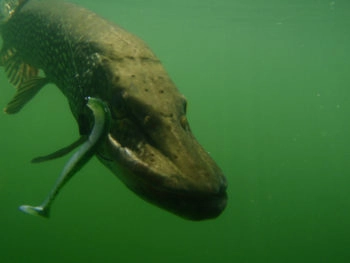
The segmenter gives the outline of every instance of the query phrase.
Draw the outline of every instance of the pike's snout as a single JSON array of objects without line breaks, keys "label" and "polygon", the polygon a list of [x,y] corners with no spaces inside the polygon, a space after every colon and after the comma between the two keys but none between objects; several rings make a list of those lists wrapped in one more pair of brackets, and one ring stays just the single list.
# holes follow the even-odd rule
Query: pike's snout
[{"label": "pike's snout", "polygon": [[[133,137],[129,140],[123,138],[123,142],[120,141],[118,128],[112,129],[107,141],[99,151],[104,154],[98,155],[101,161],[108,167],[133,191],[144,199],[156,205],[185,218],[193,220],[202,220],[216,217],[226,208],[227,196],[226,191],[227,183],[222,171],[211,157],[197,141],[190,130],[188,123],[185,125],[181,124],[181,117],[177,118],[175,114],[171,118],[157,115],[157,120],[152,126],[143,123],[136,125],[132,122],[124,122],[122,126],[131,125],[127,130],[133,130]],[[150,121],[156,117],[148,117]],[[113,126],[120,127],[120,123]]]}]

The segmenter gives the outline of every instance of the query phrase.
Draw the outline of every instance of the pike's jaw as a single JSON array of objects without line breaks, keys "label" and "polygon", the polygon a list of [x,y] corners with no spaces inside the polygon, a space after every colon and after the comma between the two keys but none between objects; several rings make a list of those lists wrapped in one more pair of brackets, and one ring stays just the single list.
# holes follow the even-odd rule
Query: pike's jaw
[{"label": "pike's jaw", "polygon": [[[102,163],[103,163],[134,192],[144,199],[158,206],[187,219],[198,220],[213,218],[217,217],[226,207],[227,199],[226,189],[227,185],[226,181],[221,171],[215,163],[197,142],[189,147],[196,145],[199,153],[198,165],[194,165],[196,161],[187,157],[188,162],[174,160],[161,149],[158,149],[152,145],[146,142],[140,142],[137,150],[132,150],[127,146],[123,146],[110,133],[104,144],[102,144],[97,155]],[[185,157],[189,154],[184,152]]]}]

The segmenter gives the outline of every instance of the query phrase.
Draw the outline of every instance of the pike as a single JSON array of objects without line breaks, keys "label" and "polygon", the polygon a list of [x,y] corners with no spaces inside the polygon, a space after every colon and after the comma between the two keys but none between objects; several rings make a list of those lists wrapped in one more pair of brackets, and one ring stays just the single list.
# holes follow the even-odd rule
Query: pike
[{"label": "pike", "polygon": [[4,42],[0,54],[0,64],[4,69],[10,83],[16,87],[16,93],[5,109],[6,114],[18,113],[47,83],[54,83],[67,99],[72,113],[79,126],[80,137],[70,145],[46,156],[35,158],[32,162],[41,162],[61,157],[78,148],[64,167],[55,185],[45,201],[39,206],[22,205],[20,209],[29,214],[49,217],[52,203],[62,188],[76,172],[95,156],[121,180],[127,187],[146,201],[189,220],[201,220],[217,217],[225,208],[227,201],[227,182],[221,170],[215,162],[196,140],[191,131],[186,116],[186,101],[169,77],[159,60],[142,40],[92,12],[74,4],[53,0],[44,1],[36,0],[0,0],[0,33]]}]

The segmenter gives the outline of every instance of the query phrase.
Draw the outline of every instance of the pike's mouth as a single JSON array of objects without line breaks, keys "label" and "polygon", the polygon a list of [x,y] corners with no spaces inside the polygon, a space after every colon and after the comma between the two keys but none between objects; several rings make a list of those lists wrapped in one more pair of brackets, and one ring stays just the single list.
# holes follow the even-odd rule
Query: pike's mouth
[{"label": "pike's mouth", "polygon": [[112,119],[108,134],[99,147],[97,156],[126,186],[142,198],[158,206],[185,218],[199,220],[217,217],[225,208],[227,200],[226,190],[227,186],[226,180],[221,170],[215,162],[197,141],[191,131],[186,118],[186,100],[174,90],[170,89],[165,93],[159,93],[166,97],[160,98],[156,89],[149,88],[147,92],[143,89],[135,91],[130,90],[117,93],[120,97],[117,102],[111,103]]},{"label": "pike's mouth", "polygon": [[196,155],[189,158],[191,154],[184,152],[185,158],[176,158],[151,144],[144,141],[138,143],[137,147],[130,147],[123,145],[110,134],[108,134],[106,142],[99,151],[98,157],[114,174],[124,182],[126,186],[142,198],[156,205],[187,219],[198,220],[213,218],[217,217],[226,208],[227,198],[226,189],[227,185],[226,181],[220,169],[197,142],[191,145],[193,147],[198,147]]}]

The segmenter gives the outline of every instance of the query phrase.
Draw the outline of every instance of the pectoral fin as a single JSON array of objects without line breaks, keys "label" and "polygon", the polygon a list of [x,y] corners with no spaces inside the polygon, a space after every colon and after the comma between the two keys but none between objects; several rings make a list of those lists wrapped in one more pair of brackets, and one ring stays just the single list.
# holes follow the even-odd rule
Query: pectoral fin
[{"label": "pectoral fin", "polygon": [[16,113],[29,101],[34,97],[41,88],[49,82],[47,78],[38,76],[39,70],[31,65],[27,64],[18,53],[16,49],[14,48],[3,47],[0,53],[0,65],[4,66],[7,77],[10,83],[16,87],[17,91],[14,97],[8,104],[4,111],[10,114]]},{"label": "pectoral fin", "polygon": [[87,136],[83,136],[71,144],[48,155],[44,156],[40,156],[33,159],[32,160],[31,162],[34,163],[38,163],[55,159],[59,158],[69,153],[73,150],[79,146],[87,140]]},{"label": "pectoral fin", "polygon": [[26,80],[30,79],[30,78],[38,76],[39,70],[36,68],[24,62],[21,57],[18,53],[16,49],[14,48],[3,47],[0,53],[0,66],[3,66],[5,68],[5,72],[7,76],[10,83],[17,87],[19,85]]},{"label": "pectoral fin", "polygon": [[17,87],[17,91],[15,95],[11,101],[8,104],[4,110],[6,113],[11,114],[17,113],[24,105],[28,102],[39,92],[41,88],[47,84],[49,82],[47,78],[41,77],[31,77],[33,78],[27,80],[23,82]]},{"label": "pectoral fin", "polygon": [[98,99],[92,98],[88,98],[87,106],[90,108],[93,113],[94,117],[94,125],[90,134],[88,138],[81,146],[78,150],[70,159],[66,164],[63,170],[54,187],[49,195],[45,201],[40,206],[36,206],[22,205],[20,208],[23,212],[34,215],[37,215],[45,217],[49,217],[50,208],[52,203],[62,188],[68,181],[78,170],[82,168],[85,163],[93,156],[100,141],[107,135],[109,128],[110,117],[110,113],[108,108],[106,104],[102,101]]}]

